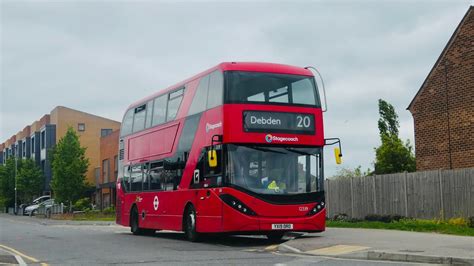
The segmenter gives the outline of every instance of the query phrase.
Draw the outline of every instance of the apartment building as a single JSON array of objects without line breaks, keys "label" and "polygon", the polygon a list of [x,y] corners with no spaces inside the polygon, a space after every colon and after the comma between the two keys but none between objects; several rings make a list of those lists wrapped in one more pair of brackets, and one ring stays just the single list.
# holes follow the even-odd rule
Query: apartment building
[{"label": "apartment building", "polygon": [[43,194],[51,194],[51,189],[50,184],[52,176],[51,162],[47,152],[66,134],[68,127],[74,128],[79,136],[81,146],[86,147],[86,155],[90,163],[86,177],[87,181],[92,184],[96,184],[95,169],[101,165],[100,156],[100,138],[108,133],[120,129],[120,123],[116,121],[84,112],[61,106],[57,106],[50,113],[43,116],[38,120],[27,126],[22,130],[0,145],[3,152],[0,162],[4,163],[7,158],[14,156],[20,159],[25,159],[29,158],[33,159],[42,170],[45,178]]}]

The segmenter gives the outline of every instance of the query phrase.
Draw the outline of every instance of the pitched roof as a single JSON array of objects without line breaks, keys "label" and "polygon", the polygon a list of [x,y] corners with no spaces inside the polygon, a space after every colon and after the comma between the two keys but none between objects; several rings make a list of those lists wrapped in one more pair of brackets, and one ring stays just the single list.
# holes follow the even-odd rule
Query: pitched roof
[{"label": "pitched roof", "polygon": [[416,94],[410,103],[407,108],[407,110],[411,110],[410,109],[424,88],[428,80],[436,68],[440,63],[445,56],[447,52],[456,38],[460,30],[464,24],[467,18],[469,17],[470,13],[474,11],[474,6],[470,6],[463,18],[458,25],[456,29],[450,38],[440,55],[435,63]]}]

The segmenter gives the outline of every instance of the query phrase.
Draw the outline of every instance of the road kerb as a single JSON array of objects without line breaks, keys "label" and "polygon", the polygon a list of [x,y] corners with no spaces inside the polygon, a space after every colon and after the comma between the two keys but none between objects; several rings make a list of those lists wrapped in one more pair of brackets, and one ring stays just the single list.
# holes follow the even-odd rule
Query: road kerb
[{"label": "road kerb", "polygon": [[413,254],[393,252],[373,251],[367,251],[367,260],[384,260],[393,261],[410,262],[429,263],[433,264],[466,265],[474,265],[474,258],[447,257],[440,256],[436,256]]},{"label": "road kerb", "polygon": [[316,252],[311,252],[303,251],[299,249],[293,247],[285,243],[278,245],[278,252],[289,253],[302,254],[312,256],[329,257],[343,259],[356,259],[363,260],[386,261],[411,262],[419,263],[423,263],[457,265],[474,265],[474,258],[448,257],[423,255],[403,253],[393,252],[378,251],[374,250],[364,251],[358,251],[346,254],[332,255],[323,254],[319,254]]}]

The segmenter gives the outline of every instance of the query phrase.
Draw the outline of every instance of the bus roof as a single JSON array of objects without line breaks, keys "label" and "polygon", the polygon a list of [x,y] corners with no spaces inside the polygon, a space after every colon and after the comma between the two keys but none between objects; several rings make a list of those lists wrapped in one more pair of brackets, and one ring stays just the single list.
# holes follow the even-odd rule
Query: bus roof
[{"label": "bus roof", "polygon": [[131,104],[127,109],[138,106],[146,102],[170,91],[186,84],[193,80],[194,80],[210,73],[218,69],[222,71],[236,71],[259,72],[274,73],[283,74],[300,75],[309,76],[313,76],[313,73],[309,70],[302,67],[291,66],[289,65],[271,63],[255,62],[224,62],[215,66],[178,83],[168,87],[168,88],[161,90]]}]

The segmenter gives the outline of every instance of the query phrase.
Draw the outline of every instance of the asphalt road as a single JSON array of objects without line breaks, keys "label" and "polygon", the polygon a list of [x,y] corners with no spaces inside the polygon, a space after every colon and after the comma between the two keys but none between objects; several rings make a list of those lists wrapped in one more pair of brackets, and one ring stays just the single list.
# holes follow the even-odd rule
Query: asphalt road
[{"label": "asphalt road", "polygon": [[2,258],[6,260],[8,254],[20,256],[27,265],[108,265],[112,264],[123,265],[177,265],[202,264],[259,265],[386,265],[421,265],[419,264],[404,264],[400,263],[334,259],[321,257],[276,253],[276,246],[264,237],[252,236],[208,237],[205,241],[198,243],[192,243],[185,240],[183,233],[169,232],[158,232],[152,236],[133,236],[127,228],[116,225],[86,225],[51,223],[44,223],[44,220],[30,217],[18,217],[2,214],[0,218],[0,265]]}]

